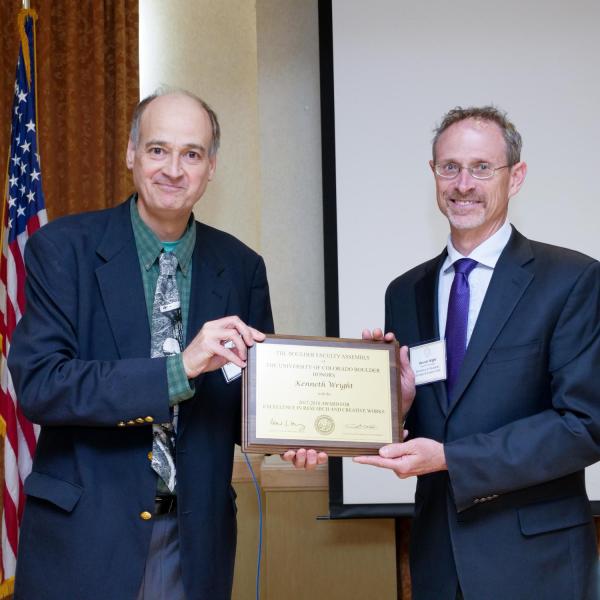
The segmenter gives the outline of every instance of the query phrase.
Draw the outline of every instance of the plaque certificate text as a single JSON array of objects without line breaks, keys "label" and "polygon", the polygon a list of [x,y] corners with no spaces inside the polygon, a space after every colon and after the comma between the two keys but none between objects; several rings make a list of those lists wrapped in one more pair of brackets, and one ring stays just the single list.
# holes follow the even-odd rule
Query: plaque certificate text
[{"label": "plaque certificate text", "polygon": [[263,343],[255,344],[249,351],[248,366],[244,374],[243,447],[244,451],[278,452],[302,447],[325,451],[329,454],[347,456],[376,453],[379,447],[399,440],[399,387],[397,379],[398,345],[389,343],[331,338],[268,336]]}]

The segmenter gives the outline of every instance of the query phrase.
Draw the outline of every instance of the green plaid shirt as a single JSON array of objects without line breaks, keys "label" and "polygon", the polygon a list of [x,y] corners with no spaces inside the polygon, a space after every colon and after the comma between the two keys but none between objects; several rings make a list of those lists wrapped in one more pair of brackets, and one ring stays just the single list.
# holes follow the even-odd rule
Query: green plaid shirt
[{"label": "green plaid shirt", "polygon": [[[163,249],[163,245],[156,235],[143,221],[139,215],[136,204],[137,196],[134,195],[130,202],[131,217],[144,288],[149,324],[151,320],[155,290],[159,272],[158,258]],[[176,247],[173,251],[177,258],[178,264],[176,279],[181,301],[184,342],[186,336],[187,322],[190,300],[192,269],[192,256],[195,244],[196,232],[193,215],[191,215],[184,235],[179,239]],[[166,362],[170,405],[174,405],[192,397],[194,393],[193,386],[186,376],[181,354],[167,357]]]}]

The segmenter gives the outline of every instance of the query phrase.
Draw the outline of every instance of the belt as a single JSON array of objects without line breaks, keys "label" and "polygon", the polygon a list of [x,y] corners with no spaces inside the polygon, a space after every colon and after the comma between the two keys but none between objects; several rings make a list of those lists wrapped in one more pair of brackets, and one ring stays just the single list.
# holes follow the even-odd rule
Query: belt
[{"label": "belt", "polygon": [[166,514],[177,511],[177,495],[166,495],[164,496],[156,496],[155,500],[154,515],[160,515]]}]

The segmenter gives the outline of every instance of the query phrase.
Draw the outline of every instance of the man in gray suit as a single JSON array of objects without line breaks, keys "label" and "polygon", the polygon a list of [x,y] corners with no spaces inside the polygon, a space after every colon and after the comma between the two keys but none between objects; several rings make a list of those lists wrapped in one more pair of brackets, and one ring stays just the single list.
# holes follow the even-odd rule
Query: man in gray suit
[{"label": "man in gray suit", "polygon": [[[443,339],[447,353],[448,379],[419,386],[415,395],[410,372],[405,379],[405,405],[414,401],[407,416],[408,441],[383,447],[377,457],[357,457],[356,462],[392,469],[400,477],[418,476],[410,558],[414,600],[553,599],[598,599],[596,537],[584,479],[584,468],[600,458],[600,263],[577,252],[528,240],[507,222],[508,201],[521,189],[528,167],[520,160],[521,136],[504,114],[492,107],[450,110],[435,133],[431,168],[435,178],[438,206],[451,225],[447,246],[440,255],[395,279],[386,291],[386,338],[411,347],[436,339]],[[381,330],[363,332],[364,338],[384,338]]]}]

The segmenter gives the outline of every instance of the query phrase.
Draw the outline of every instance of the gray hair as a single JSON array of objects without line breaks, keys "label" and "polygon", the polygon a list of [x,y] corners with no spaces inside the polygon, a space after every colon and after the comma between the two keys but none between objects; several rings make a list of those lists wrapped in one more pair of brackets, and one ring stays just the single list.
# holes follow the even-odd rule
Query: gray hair
[{"label": "gray hair", "polygon": [[491,105],[480,107],[471,107],[463,108],[458,106],[450,110],[444,115],[441,124],[434,131],[434,137],[432,143],[433,162],[436,158],[436,145],[442,133],[452,125],[466,119],[473,119],[494,122],[501,128],[506,145],[506,153],[507,163],[511,166],[519,162],[522,145],[522,140],[521,136],[514,125],[507,117],[505,112]]},{"label": "gray hair", "polygon": [[162,86],[138,103],[133,113],[129,138],[135,148],[138,145],[140,136],[140,125],[142,116],[145,110],[152,101],[159,97],[169,95],[178,95],[188,97],[194,100],[205,110],[209,117],[212,131],[212,138],[208,153],[211,158],[216,155],[220,145],[220,127],[217,116],[213,109],[203,100],[195,94],[184,89]]}]

